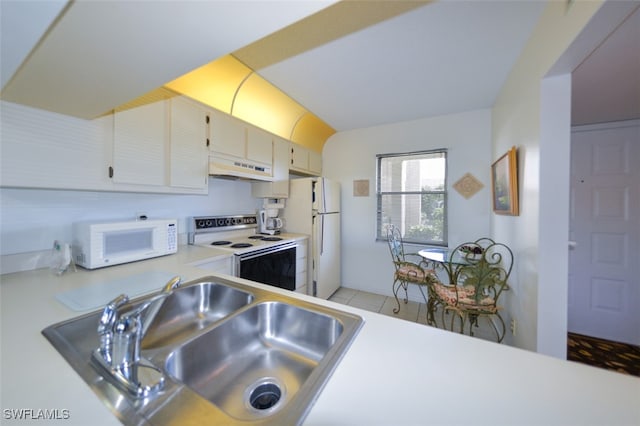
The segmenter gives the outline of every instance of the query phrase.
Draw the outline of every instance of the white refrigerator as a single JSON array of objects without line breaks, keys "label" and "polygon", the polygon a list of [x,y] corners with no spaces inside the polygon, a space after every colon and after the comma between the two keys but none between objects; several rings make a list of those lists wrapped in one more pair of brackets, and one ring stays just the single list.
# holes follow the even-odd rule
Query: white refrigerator
[{"label": "white refrigerator", "polygon": [[308,294],[327,300],[341,285],[340,220],[340,184],[325,178],[302,178],[290,180],[290,192],[283,213],[286,231],[310,235],[310,243],[307,285]]}]

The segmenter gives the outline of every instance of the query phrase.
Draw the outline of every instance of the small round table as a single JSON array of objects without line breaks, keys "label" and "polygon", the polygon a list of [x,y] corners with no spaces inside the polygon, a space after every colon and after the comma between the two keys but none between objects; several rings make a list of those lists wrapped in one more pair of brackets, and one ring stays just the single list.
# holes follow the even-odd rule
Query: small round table
[{"label": "small round table", "polygon": [[430,248],[418,251],[418,254],[426,260],[434,263],[436,267],[442,267],[448,275],[449,280],[449,284],[453,284],[455,280],[453,276],[454,271],[451,270],[452,266],[457,265],[465,265],[469,263],[465,257],[458,252],[453,253],[453,257],[451,254],[452,250],[445,248]]}]

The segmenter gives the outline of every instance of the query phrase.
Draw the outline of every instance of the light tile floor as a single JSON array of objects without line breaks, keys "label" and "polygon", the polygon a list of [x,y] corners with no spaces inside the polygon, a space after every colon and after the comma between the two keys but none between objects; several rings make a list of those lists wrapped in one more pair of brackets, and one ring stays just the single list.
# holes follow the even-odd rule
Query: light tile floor
[{"label": "light tile floor", "polygon": [[[427,325],[426,316],[426,304],[410,301],[406,305],[400,298],[400,311],[394,315],[393,310],[397,305],[394,296],[386,296],[348,288],[341,287],[328,299],[334,302],[355,307],[365,310],[378,313],[400,319],[419,323]],[[496,338],[495,333],[489,323],[481,320],[478,328],[474,329],[474,337],[476,337],[495,342]],[[441,329],[441,312],[436,312],[436,321]]]}]

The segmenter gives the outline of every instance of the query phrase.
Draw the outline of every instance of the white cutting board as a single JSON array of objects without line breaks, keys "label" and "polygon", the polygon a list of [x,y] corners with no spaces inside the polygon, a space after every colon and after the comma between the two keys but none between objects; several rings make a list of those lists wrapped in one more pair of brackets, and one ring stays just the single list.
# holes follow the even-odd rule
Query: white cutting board
[{"label": "white cutting board", "polygon": [[118,279],[86,285],[76,289],[57,294],[56,299],[69,308],[75,311],[83,311],[96,309],[104,306],[120,294],[126,294],[131,299],[137,296],[157,290],[159,290],[172,278],[177,274],[165,271],[149,271],[142,273],[133,275]]}]

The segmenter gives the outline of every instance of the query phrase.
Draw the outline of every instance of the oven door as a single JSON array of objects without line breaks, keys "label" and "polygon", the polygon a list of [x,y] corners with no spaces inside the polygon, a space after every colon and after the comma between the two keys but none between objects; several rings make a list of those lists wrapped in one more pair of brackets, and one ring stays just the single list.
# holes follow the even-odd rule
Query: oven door
[{"label": "oven door", "polygon": [[234,275],[246,279],[293,291],[296,289],[296,243],[289,243],[235,255]]}]

